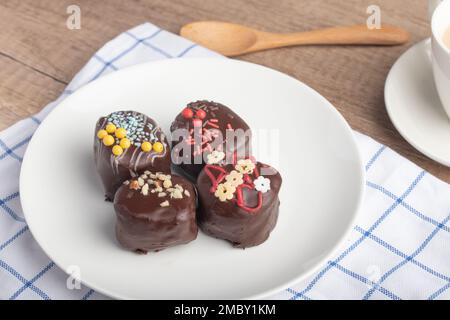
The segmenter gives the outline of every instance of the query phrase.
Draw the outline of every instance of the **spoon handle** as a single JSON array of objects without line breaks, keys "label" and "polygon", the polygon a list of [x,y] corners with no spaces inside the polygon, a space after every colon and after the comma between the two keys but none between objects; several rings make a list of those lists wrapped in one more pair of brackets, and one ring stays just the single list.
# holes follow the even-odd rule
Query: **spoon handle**
[{"label": "spoon handle", "polygon": [[258,43],[261,47],[257,49],[263,49],[296,45],[333,45],[337,44],[344,45],[397,45],[405,43],[409,40],[409,33],[403,29],[396,27],[385,25],[380,29],[370,29],[365,25],[353,25],[355,26],[336,27],[296,33],[280,34],[261,32],[258,33]]}]

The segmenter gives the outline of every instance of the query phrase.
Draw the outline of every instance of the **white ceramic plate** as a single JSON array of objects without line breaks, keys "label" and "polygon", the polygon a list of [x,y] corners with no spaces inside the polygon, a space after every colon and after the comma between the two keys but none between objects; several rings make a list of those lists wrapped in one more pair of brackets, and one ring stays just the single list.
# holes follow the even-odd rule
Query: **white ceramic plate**
[{"label": "white ceramic plate", "polygon": [[432,159],[450,167],[450,120],[446,114],[440,101],[434,82],[431,64],[431,53],[430,40],[428,39],[415,45],[409,49],[398,59],[389,72],[385,86],[385,103],[390,118],[396,128],[407,141],[418,150]]},{"label": "white ceramic plate", "polygon": [[[259,298],[274,293],[307,276],[325,261],[351,228],[363,196],[364,176],[361,161],[351,129],[332,105],[315,91],[296,80],[276,71],[257,65],[225,59],[179,59],[144,64],[113,73],[86,86],[72,95],[50,114],[38,129],[29,145],[22,166],[20,188],[24,212],[32,233],[47,254],[64,270],[73,265],[80,266],[82,282],[107,295],[117,298],[158,299],[170,298],[174,299]],[[115,217],[111,203],[104,202],[103,192],[93,164],[92,147],[95,121],[101,116],[117,110],[134,109],[150,115],[167,131],[172,120],[188,101],[210,98],[230,106],[243,117],[254,131],[261,129],[279,130],[280,139],[278,168],[284,180],[280,195],[281,204],[278,224],[268,240],[262,245],[244,250],[232,248],[228,243],[200,234],[195,242],[143,256],[123,250],[116,242],[114,234]]]}]

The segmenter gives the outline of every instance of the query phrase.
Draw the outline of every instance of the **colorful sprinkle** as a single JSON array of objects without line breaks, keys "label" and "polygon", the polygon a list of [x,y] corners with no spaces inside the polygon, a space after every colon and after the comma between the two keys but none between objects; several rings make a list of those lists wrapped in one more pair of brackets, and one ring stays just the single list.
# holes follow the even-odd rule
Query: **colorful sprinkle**
[{"label": "colorful sprinkle", "polygon": [[249,159],[242,159],[238,160],[237,164],[235,167],[236,170],[243,174],[251,174],[255,168],[255,164]]},{"label": "colorful sprinkle", "polygon": [[99,130],[97,133],[97,137],[100,139],[104,139],[103,138],[108,135],[107,131],[102,129],[103,130]]},{"label": "colorful sprinkle", "polygon": [[110,146],[114,144],[115,142],[115,141],[114,137],[110,135],[106,135],[102,140],[104,145],[106,146]]},{"label": "colorful sprinkle", "polygon": [[[158,140],[157,134],[160,130],[158,127],[151,123],[145,115],[131,111],[120,111],[110,114],[107,118],[108,123],[107,126],[111,125],[110,133],[115,135],[118,140],[115,144],[120,144],[120,139],[127,137],[130,142],[130,146],[132,145],[139,148],[144,141],[148,141],[152,143]],[[116,129],[112,131],[112,126]],[[116,130],[118,130],[116,135]]]},{"label": "colorful sprinkle", "polygon": [[107,132],[108,133],[112,134],[113,133],[116,131],[116,126],[114,124],[110,123],[109,122],[105,128]]},{"label": "colorful sprinkle", "polygon": [[125,138],[127,134],[127,131],[123,128],[119,128],[115,130],[115,136],[119,139]]},{"label": "colorful sprinkle", "polygon": [[[107,122],[105,127],[101,129],[97,132],[97,137],[102,141],[105,146],[112,147],[111,151],[113,155],[118,156],[124,153],[125,150],[133,146],[140,149],[145,152],[149,152],[154,149],[152,144],[156,143],[156,152],[162,152],[164,147],[159,141],[159,139],[164,139],[161,133],[160,128],[151,123],[145,115],[131,111],[119,111],[111,114],[106,118]],[[161,138],[157,138],[159,134],[161,134]]]},{"label": "colorful sprinkle", "polygon": [[236,187],[240,185],[244,182],[242,173],[238,172],[239,171],[232,170],[225,178],[228,184],[233,186]]},{"label": "colorful sprinkle", "polygon": [[216,191],[215,190],[215,195],[220,201],[224,202],[227,200],[231,200],[233,197],[236,190],[236,187],[228,183],[223,183],[218,185]]},{"label": "colorful sprinkle", "polygon": [[191,119],[193,116],[193,111],[189,108],[185,108],[182,112],[182,116],[186,119]]},{"label": "colorful sprinkle", "polygon": [[126,138],[122,138],[120,141],[120,148],[121,146],[124,150],[125,149],[129,148],[131,144],[130,140]]},{"label": "colorful sprinkle", "polygon": [[[150,152],[152,149],[152,144],[150,142],[146,141],[142,143],[141,146],[142,151],[146,152]],[[158,142],[155,143],[155,144],[156,145]],[[155,147],[154,145],[153,147]]]},{"label": "colorful sprinkle", "polygon": [[260,192],[265,193],[270,190],[270,179],[266,178],[262,176],[259,176],[258,178],[254,180],[254,184],[255,188],[257,191],[262,191]]},{"label": "colorful sprinkle", "polygon": [[208,125],[214,128],[217,128],[218,130],[219,127],[220,126],[215,123],[209,122],[208,121]]},{"label": "colorful sprinkle", "polygon": [[160,142],[155,142],[153,145],[153,150],[158,153],[159,153],[163,152],[164,148],[163,144]]},{"label": "colorful sprinkle", "polygon": [[196,111],[196,116],[200,119],[204,119],[206,116],[206,112],[204,110],[200,109]]},{"label": "colorful sprinkle", "polygon": [[123,153],[123,149],[122,147],[118,145],[114,145],[112,149],[112,153],[116,156],[118,156],[122,154]]}]

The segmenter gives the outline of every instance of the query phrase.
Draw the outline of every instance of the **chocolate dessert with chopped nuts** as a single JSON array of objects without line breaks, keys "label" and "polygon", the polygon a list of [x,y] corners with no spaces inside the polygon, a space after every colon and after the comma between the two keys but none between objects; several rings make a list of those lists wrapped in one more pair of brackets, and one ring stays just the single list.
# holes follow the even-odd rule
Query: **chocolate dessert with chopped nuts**
[{"label": "chocolate dessert with chopped nuts", "polygon": [[192,184],[182,177],[165,173],[145,171],[144,173],[124,182],[117,192],[114,199],[114,208],[117,216],[116,229],[116,236],[119,242],[124,248],[141,253],[146,253],[150,251],[158,251],[175,245],[184,244],[196,239],[198,231],[196,220],[196,193]]},{"label": "chocolate dessert with chopped nuts", "polygon": [[154,120],[141,113],[133,111],[117,111],[105,117],[100,118],[97,123],[95,131],[96,135],[94,142],[94,155],[97,171],[101,178],[105,192],[106,200],[112,201],[116,191],[124,181],[130,177],[136,176],[138,172],[149,170],[165,172],[170,172],[171,161],[170,156],[170,148],[165,135]]}]

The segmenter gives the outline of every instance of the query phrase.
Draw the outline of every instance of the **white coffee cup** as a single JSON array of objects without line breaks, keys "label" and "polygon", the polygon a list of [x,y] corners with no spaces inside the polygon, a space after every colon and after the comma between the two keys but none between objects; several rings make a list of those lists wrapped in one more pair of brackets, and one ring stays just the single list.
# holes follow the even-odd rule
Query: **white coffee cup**
[{"label": "white coffee cup", "polygon": [[428,18],[430,22],[432,17],[434,11],[439,4],[445,0],[428,0]]},{"label": "white coffee cup", "polygon": [[432,62],[432,66],[435,83],[442,104],[448,116],[450,117],[450,49],[445,46],[443,38],[445,32],[450,26],[450,0],[443,0],[436,8],[433,13],[431,20],[431,27],[432,33],[431,40]]}]

